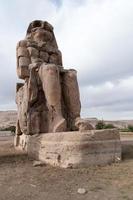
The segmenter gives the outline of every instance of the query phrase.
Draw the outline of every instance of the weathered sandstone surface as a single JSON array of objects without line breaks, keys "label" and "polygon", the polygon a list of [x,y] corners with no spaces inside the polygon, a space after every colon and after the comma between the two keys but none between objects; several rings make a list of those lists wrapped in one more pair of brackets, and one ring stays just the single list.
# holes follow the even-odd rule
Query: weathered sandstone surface
[{"label": "weathered sandstone surface", "polygon": [[17,73],[19,78],[25,81],[22,83],[17,83],[16,92],[16,101],[18,108],[18,112],[15,141],[15,146],[27,151],[30,156],[52,165],[62,167],[86,167],[92,165],[104,165],[121,159],[121,150],[120,139],[118,130],[107,130],[97,131],[92,129],[94,129],[89,120],[81,119],[80,114],[81,107],[79,90],[77,78],[77,73],[75,69],[64,69],[62,59],[62,55],[57,44],[52,25],[45,21],[36,20],[36,21],[31,22],[27,30],[25,39],[18,42],[17,47]]},{"label": "weathered sandstone surface", "polygon": [[45,134],[30,136],[26,136],[22,138],[20,144],[21,144],[20,148],[24,148],[28,151],[29,156],[48,164],[65,168],[73,167],[85,167],[97,165],[102,165],[109,164],[113,162],[119,162],[121,159],[121,147],[120,138],[118,130],[92,130],[88,131],[81,132],[77,131],[72,132],[52,133]]}]

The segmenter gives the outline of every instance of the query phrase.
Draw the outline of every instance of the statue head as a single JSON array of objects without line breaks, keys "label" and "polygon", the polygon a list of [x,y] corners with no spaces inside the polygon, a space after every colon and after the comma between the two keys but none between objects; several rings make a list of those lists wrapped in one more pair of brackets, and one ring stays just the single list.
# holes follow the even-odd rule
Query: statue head
[{"label": "statue head", "polygon": [[27,30],[26,39],[32,40],[38,42],[45,42],[50,41],[52,40],[54,36],[53,35],[53,29],[52,25],[45,21],[37,20],[33,21],[29,24],[29,26]]}]

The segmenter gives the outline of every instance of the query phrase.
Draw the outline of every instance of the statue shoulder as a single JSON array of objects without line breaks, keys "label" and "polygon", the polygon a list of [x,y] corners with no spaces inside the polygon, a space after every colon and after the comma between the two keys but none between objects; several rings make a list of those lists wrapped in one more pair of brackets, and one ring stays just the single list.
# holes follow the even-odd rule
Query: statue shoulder
[{"label": "statue shoulder", "polygon": [[20,47],[27,48],[27,40],[20,40],[17,44],[17,49]]}]

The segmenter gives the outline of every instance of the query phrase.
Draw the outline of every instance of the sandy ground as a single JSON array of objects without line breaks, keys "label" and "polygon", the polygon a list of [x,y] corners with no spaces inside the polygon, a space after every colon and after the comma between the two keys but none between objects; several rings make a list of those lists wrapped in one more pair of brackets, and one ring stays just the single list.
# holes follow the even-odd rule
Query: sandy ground
[{"label": "sandy ground", "polygon": [[[0,140],[0,200],[133,200],[133,159],[127,159],[123,160],[123,162],[104,167],[96,167],[85,169],[63,169],[53,168],[49,166],[43,166],[33,167],[33,160],[28,159],[26,155],[21,153],[14,150],[12,137],[5,138],[3,136]],[[78,188],[86,188],[87,193],[83,195],[77,193]]]}]

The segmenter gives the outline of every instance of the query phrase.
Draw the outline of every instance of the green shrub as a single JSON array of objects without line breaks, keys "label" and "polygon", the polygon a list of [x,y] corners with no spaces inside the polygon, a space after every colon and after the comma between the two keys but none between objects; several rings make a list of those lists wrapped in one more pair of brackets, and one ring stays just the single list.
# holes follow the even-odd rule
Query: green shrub
[{"label": "green shrub", "polygon": [[133,125],[129,125],[125,128],[120,129],[121,132],[133,132]]},{"label": "green shrub", "polygon": [[96,125],[95,127],[97,130],[104,129],[111,129],[116,127],[112,124],[105,124],[103,120],[99,120]]},{"label": "green shrub", "polygon": [[132,125],[128,125],[128,128],[127,128],[129,132],[133,132],[133,126]]},{"label": "green shrub", "polygon": [[95,127],[97,130],[104,129],[105,124],[103,120],[99,120],[96,125]]},{"label": "green shrub", "polygon": [[0,131],[12,131],[10,132],[15,133],[16,129],[16,127],[15,126],[11,126],[6,128],[1,128]]},{"label": "green shrub", "polygon": [[104,127],[104,129],[111,129],[116,127],[112,124],[105,124]]}]

